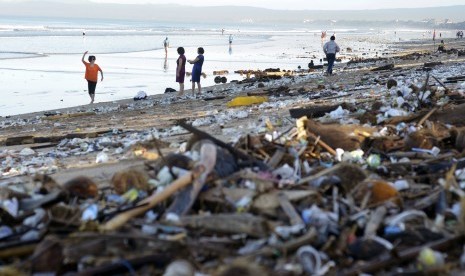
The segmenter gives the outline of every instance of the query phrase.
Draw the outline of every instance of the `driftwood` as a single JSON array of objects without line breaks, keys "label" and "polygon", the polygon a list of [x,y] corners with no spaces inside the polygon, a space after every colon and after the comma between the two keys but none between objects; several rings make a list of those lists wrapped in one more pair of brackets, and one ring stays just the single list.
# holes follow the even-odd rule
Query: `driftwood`
[{"label": "driftwood", "polygon": [[390,64],[386,65],[378,67],[371,69],[371,71],[377,71],[392,70],[396,67],[395,66],[394,64]]},{"label": "driftwood", "polygon": [[445,79],[447,80],[443,83],[456,83],[460,81],[465,81],[465,76],[457,76],[455,77],[449,77]]},{"label": "driftwood", "polygon": [[227,97],[225,96],[214,96],[212,97],[205,98],[202,100],[206,101],[210,101],[219,99],[223,99]]},{"label": "driftwood", "polygon": [[31,136],[26,136],[8,137],[5,141],[5,146],[10,146],[30,144],[55,143],[59,143],[63,139],[83,138],[95,138],[100,135],[105,134],[112,131],[110,130],[104,130],[102,131],[91,132],[81,133],[70,133],[65,135],[53,136],[37,136],[39,137]]},{"label": "driftwood", "polygon": [[449,77],[445,79],[449,81],[458,80],[465,80],[465,74],[464,76],[461,76]]},{"label": "driftwood", "polygon": [[424,63],[424,67],[431,67],[429,68],[433,67],[444,64],[441,62],[426,62],[428,63]]},{"label": "driftwood", "polygon": [[368,136],[375,130],[367,127],[348,125],[332,124],[324,125],[310,119],[306,121],[306,128],[308,132],[320,137],[321,140],[330,147],[330,148],[325,147],[325,149],[333,154],[335,154],[334,150],[329,149],[334,149],[339,148],[349,151],[359,149],[361,144],[365,139],[368,134]]},{"label": "driftwood", "polygon": [[18,145],[27,144],[33,144],[34,142],[34,137],[32,136],[18,136],[16,137],[8,137],[5,142],[5,145],[8,146]]},{"label": "driftwood", "polygon": [[266,96],[271,94],[271,92],[269,91],[260,90],[260,91],[247,92],[247,96]]},{"label": "driftwood", "polygon": [[278,199],[281,207],[288,217],[291,224],[292,225],[304,225],[304,223],[301,217],[294,207],[291,203],[288,197],[284,193],[280,193],[279,195],[278,193]]},{"label": "driftwood", "polygon": [[253,237],[262,238],[266,237],[269,231],[268,230],[266,220],[261,217],[254,216],[250,214],[216,214],[214,215],[186,216],[181,218],[180,222],[182,226],[195,229],[200,229],[209,232],[224,234],[246,234]]},{"label": "driftwood", "polygon": [[[458,105],[451,105],[446,109],[440,110],[431,115],[429,118],[430,121],[443,123],[445,124],[449,124],[457,126],[465,126],[465,121],[462,119],[465,118],[465,104]],[[395,125],[402,122],[411,122],[420,119],[428,113],[429,111],[426,110],[410,116],[404,116],[394,117],[385,121],[384,124],[391,124]]]},{"label": "driftwood", "polygon": [[4,259],[21,257],[31,255],[34,251],[38,244],[39,244],[40,240],[35,240],[33,241],[27,241],[11,242],[7,243],[3,242],[3,243],[0,247],[0,259]]},{"label": "driftwood", "polygon": [[315,106],[311,106],[303,108],[297,108],[291,109],[289,110],[291,117],[297,119],[306,116],[309,118],[316,118],[324,116],[325,114],[333,111],[339,108],[340,105],[329,105],[331,106],[323,105],[317,105]]}]

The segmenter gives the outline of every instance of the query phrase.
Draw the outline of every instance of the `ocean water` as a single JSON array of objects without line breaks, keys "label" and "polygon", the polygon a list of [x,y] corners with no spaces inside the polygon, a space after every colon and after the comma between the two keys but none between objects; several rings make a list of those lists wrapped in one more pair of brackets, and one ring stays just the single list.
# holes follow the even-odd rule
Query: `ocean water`
[{"label": "ocean water", "polygon": [[[186,50],[186,58],[195,59],[197,47],[205,47],[205,62],[202,70],[207,74],[207,78],[200,80],[203,87],[214,85],[213,70],[229,70],[228,80],[241,80],[242,76],[232,73],[236,70],[278,68],[289,70],[296,69],[300,66],[305,69],[310,59],[314,59],[317,65],[323,57],[321,35],[321,30],[327,30],[328,35],[335,33],[339,44],[343,50],[340,56],[347,58],[358,56],[374,56],[378,53],[393,53],[397,49],[390,44],[399,40],[420,39],[430,34],[423,30],[387,30],[333,29],[329,26],[316,27],[303,25],[299,26],[254,25],[250,24],[230,25],[174,24],[170,23],[66,19],[28,18],[0,18],[0,116],[19,114],[88,104],[90,100],[87,91],[87,83],[84,79],[85,66],[80,62],[84,50],[97,57],[96,63],[101,67],[104,73],[104,81],[98,83],[96,93],[96,103],[132,98],[140,91],[145,91],[149,95],[164,93],[166,87],[178,89],[178,85],[175,81],[175,74],[177,54],[176,47],[183,46]],[[170,45],[167,57],[162,46],[164,38],[169,37]],[[186,89],[190,89],[189,77],[186,77]],[[229,46],[228,39],[233,34],[233,43]],[[193,66],[188,64],[185,71],[190,71]],[[349,47],[354,51],[350,53],[345,50]],[[220,32],[224,28],[224,35]]]}]

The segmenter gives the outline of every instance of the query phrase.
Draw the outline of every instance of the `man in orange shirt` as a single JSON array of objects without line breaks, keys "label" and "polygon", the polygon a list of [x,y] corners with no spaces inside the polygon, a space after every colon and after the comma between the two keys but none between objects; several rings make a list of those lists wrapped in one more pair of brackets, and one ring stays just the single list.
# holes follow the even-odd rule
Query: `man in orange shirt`
[{"label": "man in orange shirt", "polygon": [[90,96],[91,100],[91,104],[94,102],[95,92],[96,87],[98,79],[98,73],[100,70],[101,76],[101,81],[103,81],[103,72],[100,67],[96,64],[95,63],[96,57],[92,55],[88,58],[89,63],[88,61],[87,63],[84,59],[88,51],[87,51],[83,54],[82,58],[82,62],[86,67],[85,78],[88,82],[88,92]]}]

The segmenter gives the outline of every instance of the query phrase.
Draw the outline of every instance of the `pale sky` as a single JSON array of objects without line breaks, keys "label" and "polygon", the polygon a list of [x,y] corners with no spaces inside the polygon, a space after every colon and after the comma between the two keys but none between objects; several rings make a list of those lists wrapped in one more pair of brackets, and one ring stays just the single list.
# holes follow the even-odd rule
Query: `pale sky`
[{"label": "pale sky", "polygon": [[326,10],[369,9],[398,8],[406,8],[429,7],[442,6],[461,5],[465,5],[465,0],[417,0],[413,1],[403,0],[196,0],[192,1],[180,0],[89,0],[93,2],[108,3],[137,4],[149,3],[154,4],[178,4],[196,6],[221,6],[225,5],[246,6],[260,7],[272,9],[312,10],[322,9]]}]

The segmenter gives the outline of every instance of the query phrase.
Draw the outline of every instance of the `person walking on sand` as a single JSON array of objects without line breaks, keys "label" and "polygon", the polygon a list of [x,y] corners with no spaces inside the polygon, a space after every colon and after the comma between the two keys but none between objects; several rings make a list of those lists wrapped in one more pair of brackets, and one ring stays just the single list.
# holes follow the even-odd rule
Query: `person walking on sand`
[{"label": "person walking on sand", "polygon": [[340,48],[338,45],[335,41],[335,37],[334,35],[330,37],[330,41],[324,44],[323,48],[324,52],[326,55],[328,63],[327,74],[332,75],[334,63],[336,59],[336,52],[337,54],[340,50]]},{"label": "person walking on sand", "polygon": [[184,92],[184,86],[185,72],[186,58],[184,54],[185,54],[185,50],[182,46],[177,48],[177,53],[179,54],[179,58],[177,60],[176,76],[176,80],[179,84],[180,88],[178,95],[178,96],[182,96]]},{"label": "person walking on sand", "polygon": [[95,56],[91,55],[88,58],[89,63],[84,60],[86,55],[87,55],[88,51],[85,51],[82,57],[82,61],[86,68],[85,75],[85,79],[87,80],[88,84],[88,92],[91,99],[90,105],[94,102],[95,95],[95,91],[98,79],[98,72],[102,73],[101,74],[101,80],[102,82],[104,78],[103,76],[103,72],[99,65],[95,64],[96,58]]},{"label": "person walking on sand", "polygon": [[198,55],[194,60],[188,60],[189,64],[194,64],[192,71],[192,96],[194,96],[195,88],[195,83],[197,83],[198,89],[198,94],[200,95],[201,94],[201,90],[200,77],[202,73],[202,67],[204,62],[204,58],[203,53],[204,55],[204,49],[200,46],[197,51]]},{"label": "person walking on sand", "polygon": [[166,37],[163,43],[165,51],[165,55],[169,54],[168,53],[169,43],[169,41],[168,37]]}]

